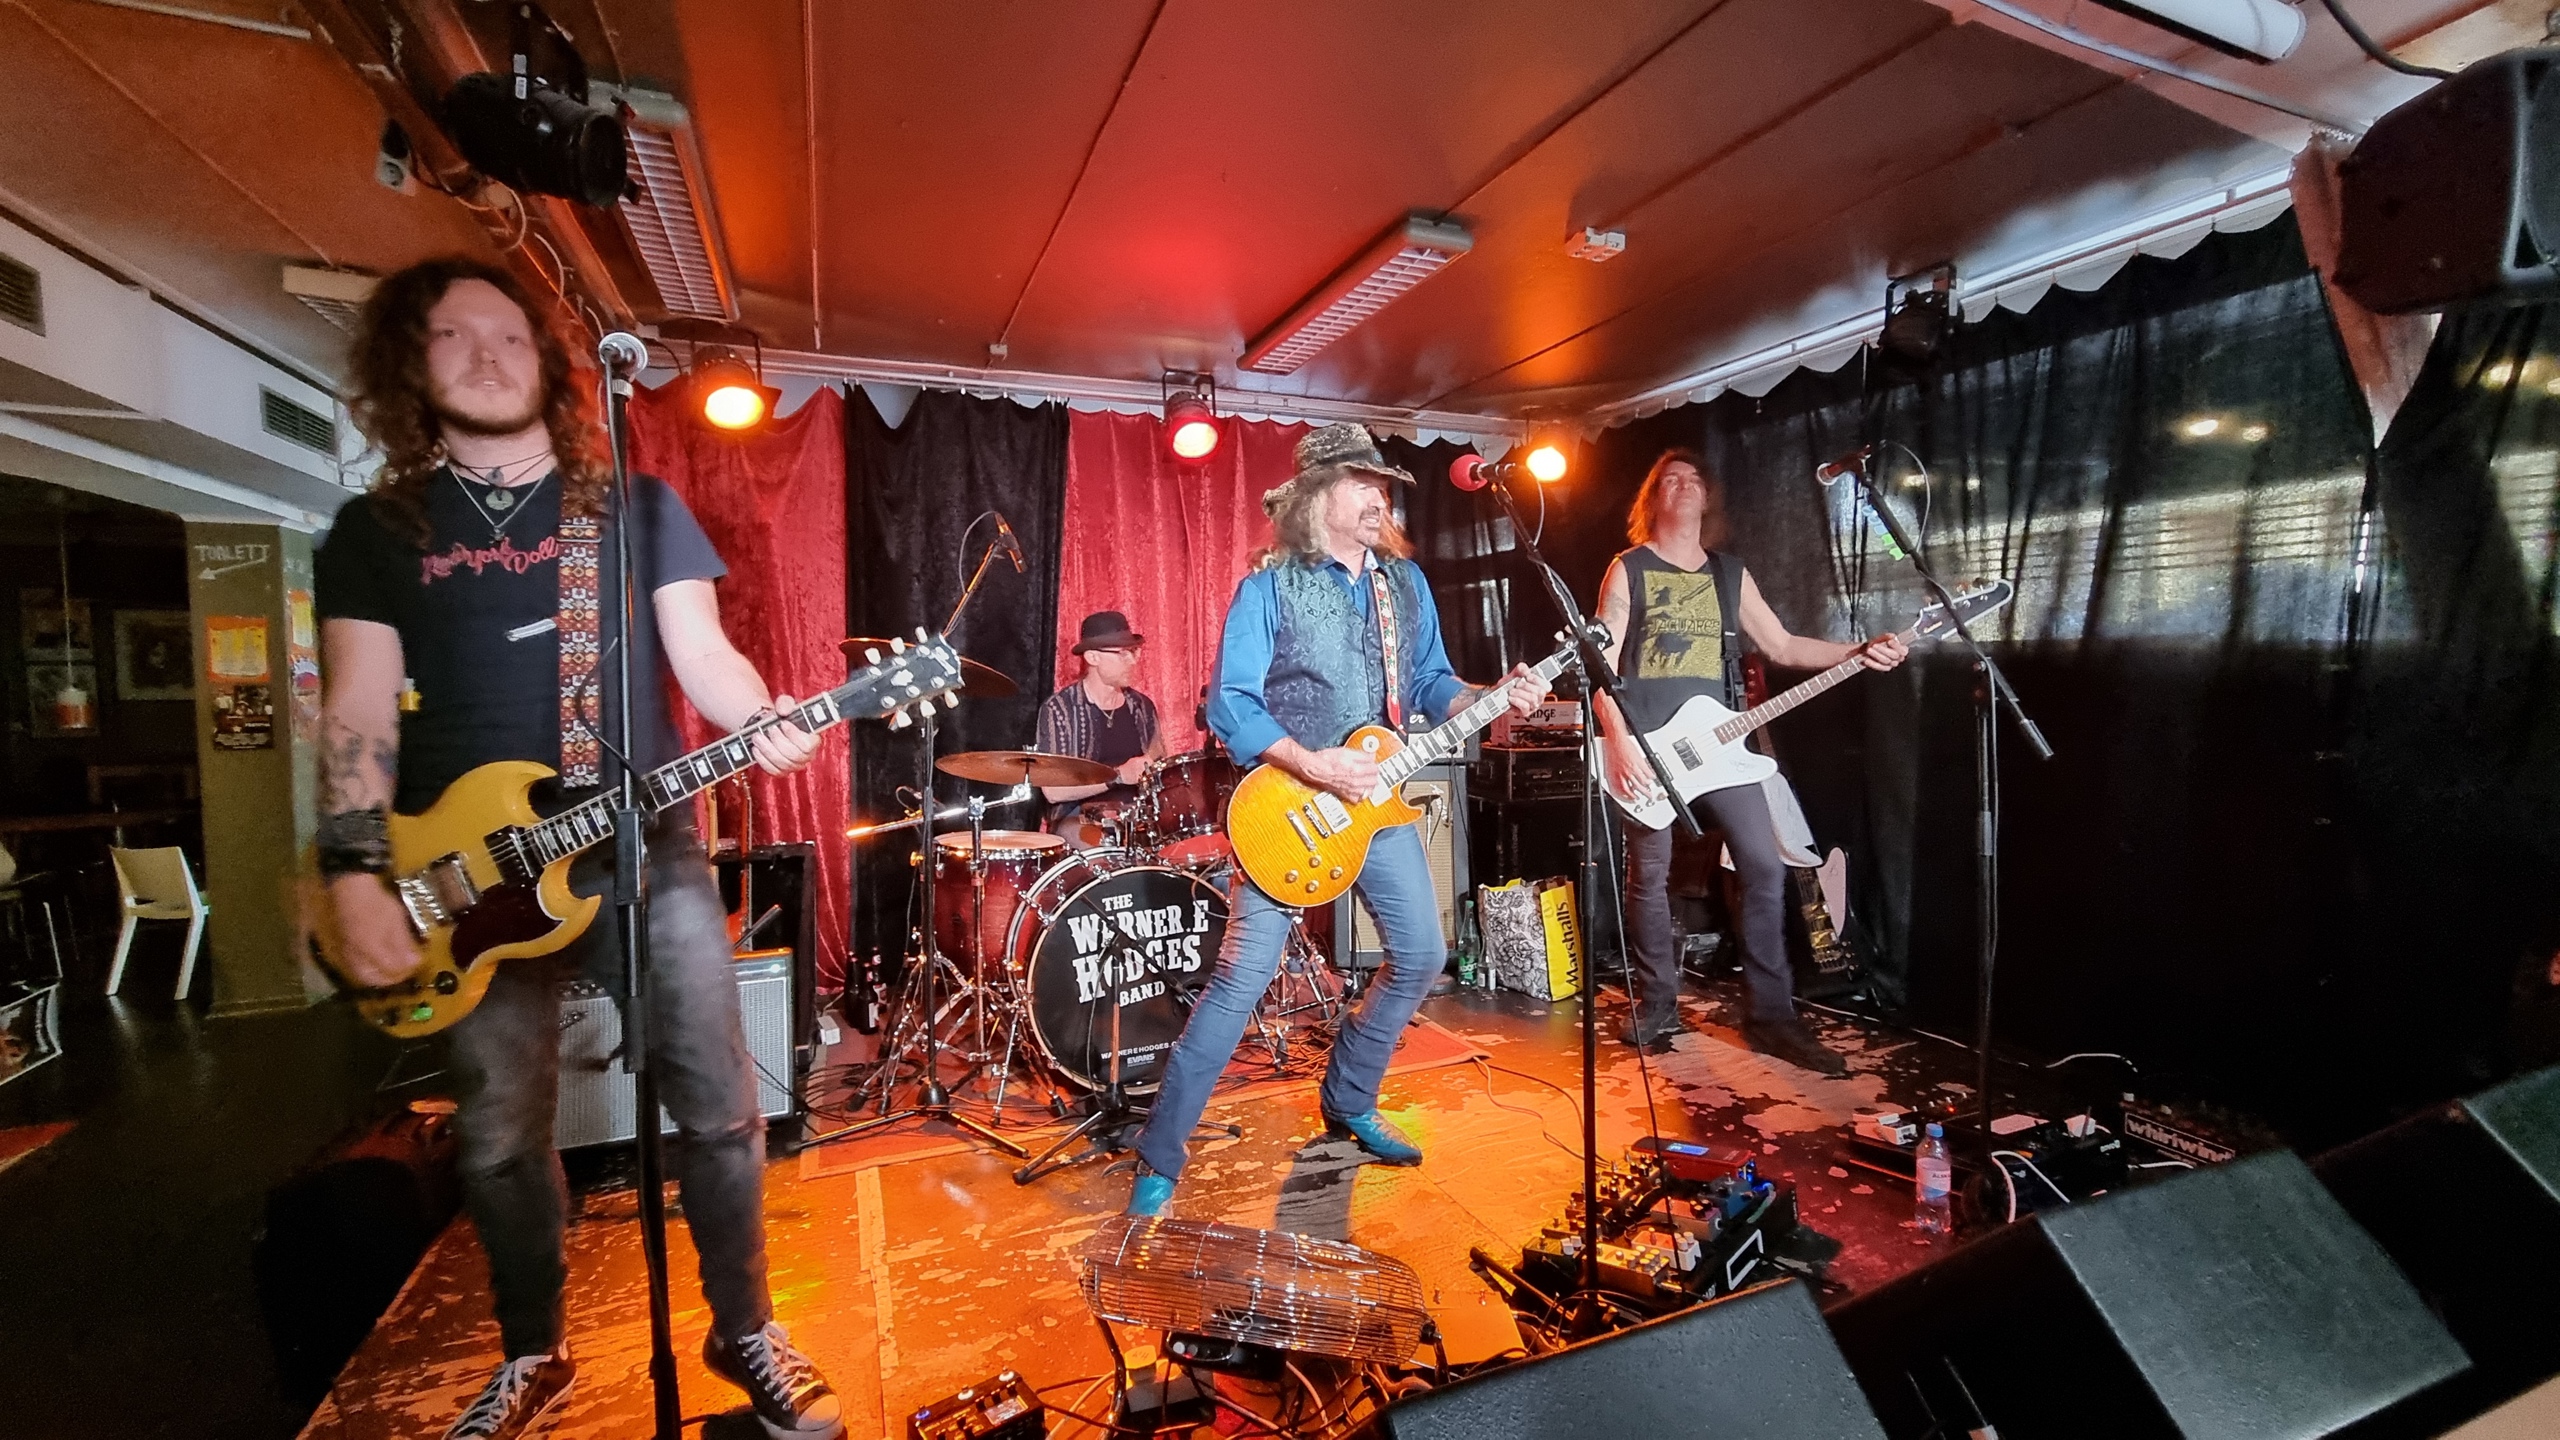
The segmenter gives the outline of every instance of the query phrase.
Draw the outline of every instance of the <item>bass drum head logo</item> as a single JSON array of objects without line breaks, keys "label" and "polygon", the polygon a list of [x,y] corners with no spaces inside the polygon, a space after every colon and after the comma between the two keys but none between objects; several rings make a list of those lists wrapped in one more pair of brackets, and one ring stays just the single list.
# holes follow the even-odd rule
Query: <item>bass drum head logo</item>
[{"label": "bass drum head logo", "polygon": [[1141,866],[1119,869],[1081,888],[1057,911],[1034,946],[1028,976],[1033,1032],[1052,1061],[1065,1076],[1096,1090],[1109,1082],[1116,1016],[1122,1083],[1132,1089],[1152,1089],[1188,1015],[1192,996],[1206,985],[1224,935],[1229,911],[1224,893],[1199,877],[1167,867]]}]

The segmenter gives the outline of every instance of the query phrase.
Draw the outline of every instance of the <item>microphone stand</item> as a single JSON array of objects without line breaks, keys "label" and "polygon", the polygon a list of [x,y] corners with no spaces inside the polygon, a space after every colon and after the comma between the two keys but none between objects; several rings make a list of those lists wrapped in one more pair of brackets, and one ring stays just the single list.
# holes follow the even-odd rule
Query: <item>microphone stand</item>
[{"label": "microphone stand", "polygon": [[1841,472],[1855,478],[1864,503],[1912,565],[1973,656],[1975,680],[1972,690],[1977,771],[1977,1007],[1975,1040],[1980,1121],[1986,1146],[1992,1142],[1990,1126],[1994,1117],[1992,1049],[1998,914],[1999,837],[1996,706],[2003,707],[2040,760],[2051,760],[2055,752],[2025,710],[2005,676],[1971,632],[1947,587],[1933,570],[1920,547],[1887,506],[1870,476],[1867,456],[1861,455]]},{"label": "microphone stand", "polygon": [[615,793],[610,822],[614,841],[613,900],[619,924],[626,997],[624,1037],[626,1067],[634,1078],[635,1141],[639,1172],[638,1212],[646,1273],[650,1337],[649,1370],[656,1440],[680,1440],[683,1418],[672,1341],[660,1105],[654,1053],[647,929],[646,841],[632,758],[634,753],[632,656],[636,601],[630,534],[634,512],[629,474],[626,407],[636,371],[645,364],[645,350],[635,363],[609,339],[599,352],[606,379],[605,415],[611,462],[613,540],[621,627],[611,685],[616,708]]},{"label": "microphone stand", "polygon": [[[1604,691],[1618,704],[1622,717],[1628,714],[1622,680],[1603,652],[1611,638],[1604,627],[1585,617],[1569,587],[1545,559],[1506,482],[1495,478],[1489,486],[1508,516],[1516,542],[1538,574],[1580,651],[1578,662],[1585,675],[1582,704],[1586,735],[1597,736],[1597,691]],[[1599,1289],[1596,1108],[1597,1096],[1597,963],[1596,944],[1588,944],[1581,999],[1583,1196],[1579,1298],[1596,1296]],[[1582,789],[1585,836],[1578,883],[1585,936],[1592,936],[1588,907],[1600,892],[1598,867],[1609,835],[1602,777],[1586,763]],[[1678,795],[1668,767],[1650,740],[1630,723],[1628,728],[1666,795]],[[1594,1299],[1583,1299],[1588,1308],[1577,1313],[1570,1323],[1577,1334],[1596,1334],[1605,1326],[1605,1316]],[[1705,832],[1687,805],[1676,805],[1677,823],[1694,838]],[[1633,982],[1625,958],[1625,916],[1619,916],[1619,961],[1633,995]]]}]

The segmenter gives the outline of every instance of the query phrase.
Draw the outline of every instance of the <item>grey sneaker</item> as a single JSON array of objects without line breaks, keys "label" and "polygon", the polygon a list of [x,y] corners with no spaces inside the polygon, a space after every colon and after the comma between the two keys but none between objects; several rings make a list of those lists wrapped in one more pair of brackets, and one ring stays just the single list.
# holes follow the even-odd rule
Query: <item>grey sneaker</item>
[{"label": "grey sneaker", "polygon": [[567,1396],[573,1384],[576,1368],[565,1345],[553,1353],[517,1358],[501,1364],[477,1398],[445,1433],[445,1440],[513,1440],[532,1433]]},{"label": "grey sneaker", "polygon": [[783,1326],[769,1321],[760,1331],[735,1339],[706,1336],[703,1359],[712,1373],[747,1392],[762,1426],[776,1440],[833,1440],[846,1434],[839,1400],[807,1357],[793,1347]]}]

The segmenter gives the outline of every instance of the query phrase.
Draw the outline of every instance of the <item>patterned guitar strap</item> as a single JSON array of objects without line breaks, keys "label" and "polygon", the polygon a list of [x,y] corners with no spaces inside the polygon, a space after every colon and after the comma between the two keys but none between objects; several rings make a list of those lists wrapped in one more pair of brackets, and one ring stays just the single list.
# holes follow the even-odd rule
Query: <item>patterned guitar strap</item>
[{"label": "patterned guitar strap", "polygon": [[1369,571],[1374,608],[1378,617],[1384,675],[1385,705],[1389,727],[1401,733],[1404,724],[1398,681],[1398,631],[1390,584],[1383,565]]},{"label": "patterned guitar strap", "polygon": [[559,640],[560,767],[563,785],[570,788],[592,787],[601,784],[600,712],[594,678],[599,663],[600,567],[601,523],[593,517],[564,517],[559,532],[557,635]]}]

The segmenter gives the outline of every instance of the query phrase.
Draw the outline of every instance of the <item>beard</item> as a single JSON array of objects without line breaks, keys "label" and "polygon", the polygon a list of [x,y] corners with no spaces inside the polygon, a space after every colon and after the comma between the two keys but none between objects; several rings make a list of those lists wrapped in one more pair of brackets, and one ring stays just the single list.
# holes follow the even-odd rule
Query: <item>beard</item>
[{"label": "beard", "polygon": [[429,407],[442,427],[453,432],[479,438],[504,438],[524,433],[542,422],[546,398],[539,393],[527,397],[514,413],[474,414],[460,408],[439,391],[431,391],[428,397]]}]

